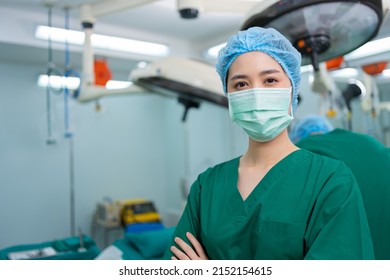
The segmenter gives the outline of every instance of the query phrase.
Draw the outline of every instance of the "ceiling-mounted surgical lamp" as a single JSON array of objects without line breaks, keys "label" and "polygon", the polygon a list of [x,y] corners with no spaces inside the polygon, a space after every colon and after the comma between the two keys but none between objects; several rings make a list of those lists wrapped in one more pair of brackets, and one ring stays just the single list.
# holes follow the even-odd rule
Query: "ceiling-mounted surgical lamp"
[{"label": "ceiling-mounted surgical lamp", "polygon": [[[227,98],[222,89],[219,78],[213,65],[201,62],[197,60],[170,56],[153,61],[145,67],[132,70],[130,74],[131,84],[123,88],[108,89],[101,85],[95,84],[94,65],[94,54],[92,44],[93,27],[97,16],[118,10],[121,10],[156,0],[135,0],[131,1],[123,0],[115,0],[115,7],[112,7],[112,1],[101,1],[89,4],[85,4],[81,6],[81,21],[84,31],[83,58],[83,73],[81,82],[80,93],[77,97],[77,101],[84,102],[98,99],[104,96],[123,94],[146,93],[156,93],[171,97],[177,97],[179,102],[184,105],[185,109],[182,120],[185,121],[189,109],[199,107],[201,102],[206,101],[227,108],[228,106]],[[203,3],[203,1],[186,1],[189,2],[199,2]]]},{"label": "ceiling-mounted surgical lamp", "polygon": [[202,101],[207,101],[226,108],[228,107],[227,96],[223,93],[219,78],[213,66],[209,64],[197,60],[180,57],[171,56],[151,62],[147,67],[140,69],[134,69],[130,74],[130,80],[136,85],[142,88],[170,97],[178,97],[178,101],[184,105],[185,109],[182,120],[185,121],[189,109],[199,107]]},{"label": "ceiling-mounted surgical lamp", "polygon": [[378,32],[384,16],[388,9],[388,0],[345,1],[303,0],[288,0],[286,1],[279,1],[267,7],[261,2],[253,8],[251,13],[240,29],[244,30],[254,26],[271,27],[276,29],[287,37],[301,53],[303,56],[302,65],[312,64],[314,68],[317,72],[319,63],[348,53],[354,50],[374,38]]}]

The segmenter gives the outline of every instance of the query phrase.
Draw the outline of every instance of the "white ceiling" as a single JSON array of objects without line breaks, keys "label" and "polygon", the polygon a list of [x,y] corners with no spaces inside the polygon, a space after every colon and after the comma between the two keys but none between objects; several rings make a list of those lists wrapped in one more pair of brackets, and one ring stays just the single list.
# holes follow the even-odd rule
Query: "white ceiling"
[{"label": "white ceiling", "polygon": [[[244,18],[245,13],[219,12],[202,12],[197,19],[181,19],[177,9],[176,0],[158,0],[123,11],[100,16],[96,20],[94,32],[102,34],[162,43],[170,46],[174,55],[189,55],[195,48],[200,52],[211,46],[224,42],[229,35],[239,30],[241,23]],[[0,31],[0,42],[2,50],[0,54],[0,59],[9,60],[13,59],[34,62],[37,58],[47,57],[47,53],[38,51],[47,47],[47,42],[38,42],[34,37],[35,26],[39,24],[48,25],[48,3],[52,5],[52,26],[64,28],[65,18],[65,7],[69,8],[70,24],[70,29],[81,30],[80,13],[81,4],[86,3],[103,2],[95,0],[60,0],[56,1],[26,0],[0,0],[0,24],[7,27],[13,32],[13,36],[6,30]],[[113,60],[126,58],[130,60],[138,58],[126,55],[107,53],[100,54],[114,57]],[[81,48],[71,47],[73,51],[80,53]],[[26,46],[34,47],[26,53]],[[63,49],[63,46],[52,46],[56,49]],[[222,0],[207,0],[218,3]],[[242,0],[230,0],[230,2],[239,2]],[[253,6],[254,1],[245,1],[251,4]]]},{"label": "white ceiling", "polygon": [[[239,30],[248,10],[255,2],[248,0],[203,0],[209,4],[213,3],[219,8],[201,12],[197,19],[184,19],[180,18],[177,7],[176,0],[158,0],[129,9],[101,16],[97,19],[94,32],[108,35],[125,37],[133,39],[138,39],[168,44],[173,49],[172,54],[202,57],[203,51],[209,47],[226,41],[227,37]],[[70,28],[80,30],[80,5],[84,3],[93,3],[102,1],[94,0],[0,0],[0,49],[0,59],[4,61],[21,61],[35,63],[41,63],[47,59],[47,42],[39,42],[34,37],[34,31],[37,24],[47,25],[48,19],[48,4],[53,6],[53,26],[60,27],[64,26],[65,15],[64,8],[69,8],[70,22]],[[143,58],[110,53],[101,53],[100,55],[110,57],[115,68],[123,70],[131,68],[131,62]],[[386,19],[377,37],[378,38],[390,36],[390,21]],[[81,60],[81,48],[71,47],[75,54],[74,60],[76,64]],[[235,9],[235,13],[226,11],[228,4],[233,2],[240,5],[240,9]],[[57,51],[54,56],[62,57],[60,53],[64,46],[53,46]],[[117,0],[106,0],[105,2],[113,1]]]},{"label": "white ceiling", "polygon": [[[235,12],[223,12],[222,6],[218,12],[208,12],[201,13],[197,19],[191,20],[181,19],[178,12],[177,7],[176,0],[156,0],[149,3],[141,4],[133,8],[101,16],[97,20],[97,24],[105,23],[142,30],[143,31],[175,37],[188,40],[200,40],[205,39],[234,30],[239,29],[241,21],[245,16],[241,11]],[[88,3],[111,2],[108,0],[46,0],[0,0],[0,6],[26,10],[32,12],[38,12],[47,11],[47,3],[53,3],[53,11],[60,15],[63,7],[69,7],[74,18],[78,19],[80,6],[84,3]],[[255,0],[207,0],[207,2],[223,3],[232,2],[244,3],[243,7],[247,7],[254,4]]]}]

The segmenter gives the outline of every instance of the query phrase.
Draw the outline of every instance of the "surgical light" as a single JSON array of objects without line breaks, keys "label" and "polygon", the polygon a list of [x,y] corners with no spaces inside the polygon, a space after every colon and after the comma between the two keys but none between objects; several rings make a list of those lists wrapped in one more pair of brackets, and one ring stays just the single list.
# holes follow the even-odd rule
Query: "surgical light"
[{"label": "surgical light", "polygon": [[[55,75],[51,75],[49,79],[49,75],[39,75],[37,84],[41,87],[45,87],[49,86],[56,89],[59,89],[67,87],[68,89],[73,90],[79,88],[80,83],[80,79],[77,77],[68,77]],[[109,80],[106,85],[105,87],[108,89],[119,89],[126,88],[132,85],[133,83],[129,81],[128,81]]]},{"label": "surgical light", "polygon": [[[166,45],[148,42],[103,35],[97,34],[92,34],[92,47],[114,51],[118,51],[159,57],[163,57],[169,55],[169,49]],[[35,33],[35,37],[39,39],[48,40],[61,43],[66,43],[77,45],[84,45],[84,33],[85,32],[39,25],[36,29]]]},{"label": "surgical light", "polygon": [[45,75],[39,75],[37,84],[41,87],[45,87],[49,86],[52,88],[57,89],[61,89],[66,87],[71,90],[74,90],[78,88],[80,84],[80,79],[76,77],[69,77],[54,75],[49,75],[51,76]]},{"label": "surgical light", "polygon": [[248,18],[241,27],[242,31],[253,26],[272,27],[276,29],[287,37],[297,48],[303,55],[302,65],[306,65],[311,63],[316,71],[319,69],[319,63],[348,53],[356,49],[374,38],[378,31],[383,18],[384,10],[382,0],[346,1],[308,0],[299,0],[295,1],[280,1],[266,8],[260,3],[253,8]]},{"label": "surgical light", "polygon": [[[390,52],[390,37],[386,37],[384,38],[375,40],[368,42],[355,50],[345,55],[344,58],[347,61],[355,60],[369,56],[375,55],[387,52]],[[226,43],[224,43],[212,47],[208,49],[207,53],[210,57],[214,59],[216,58],[219,51]]]}]

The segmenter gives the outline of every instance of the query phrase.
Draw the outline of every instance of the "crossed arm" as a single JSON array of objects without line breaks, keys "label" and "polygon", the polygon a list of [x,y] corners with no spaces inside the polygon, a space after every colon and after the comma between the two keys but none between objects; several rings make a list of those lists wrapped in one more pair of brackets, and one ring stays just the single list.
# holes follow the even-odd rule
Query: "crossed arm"
[{"label": "crossed arm", "polygon": [[179,237],[175,237],[174,241],[178,245],[176,246],[171,246],[170,249],[173,254],[174,255],[170,258],[173,260],[208,260],[208,258],[204,251],[202,246],[199,242],[191,233],[187,232],[186,236],[191,243],[194,248],[194,249]]}]

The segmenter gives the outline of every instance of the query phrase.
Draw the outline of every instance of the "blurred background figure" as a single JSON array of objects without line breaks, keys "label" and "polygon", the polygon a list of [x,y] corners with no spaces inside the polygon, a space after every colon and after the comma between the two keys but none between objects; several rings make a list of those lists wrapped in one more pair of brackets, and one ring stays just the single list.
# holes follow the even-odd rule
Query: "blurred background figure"
[{"label": "blurred background figure", "polygon": [[343,161],[349,166],[355,177],[360,187],[373,241],[376,259],[390,259],[390,149],[371,136],[333,127],[324,116],[317,115],[308,115],[293,126],[290,135],[291,140],[299,147],[321,155],[323,155]]}]

